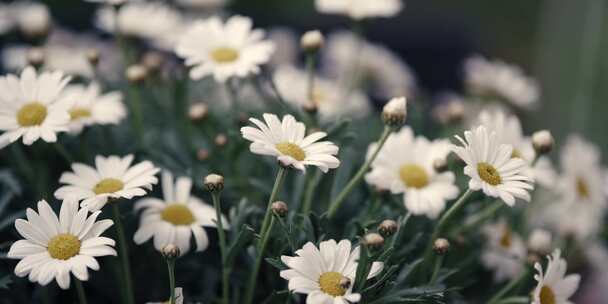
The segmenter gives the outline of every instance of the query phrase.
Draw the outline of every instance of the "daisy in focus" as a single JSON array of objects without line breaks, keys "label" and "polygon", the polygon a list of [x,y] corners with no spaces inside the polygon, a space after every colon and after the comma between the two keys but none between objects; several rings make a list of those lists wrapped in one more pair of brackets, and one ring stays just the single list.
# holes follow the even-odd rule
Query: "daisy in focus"
[{"label": "daisy in focus", "polygon": [[515,204],[515,198],[519,198],[530,202],[530,196],[529,192],[534,188],[533,183],[533,178],[525,174],[526,173],[527,163],[523,160],[519,158],[512,158],[513,148],[511,145],[503,144],[499,144],[497,140],[497,136],[495,132],[488,132],[484,126],[480,126],[472,130],[464,131],[465,138],[456,137],[462,146],[453,145],[452,149],[465,164],[464,173],[470,177],[469,184],[469,189],[475,191],[482,190],[486,195],[499,198],[511,207]]},{"label": "daisy in focus", "polygon": [[187,66],[191,66],[190,75],[192,79],[197,80],[212,74],[217,82],[224,82],[231,77],[243,78],[251,74],[257,74],[260,70],[260,66],[268,62],[276,47],[271,41],[263,39],[264,31],[257,29],[253,29],[253,21],[249,18],[236,15],[223,22],[219,17],[212,17],[208,19],[196,21],[188,28],[178,41],[175,51],[178,56],[184,58]]},{"label": "daisy in focus", "polygon": [[[329,240],[320,243],[319,249],[311,241],[295,252],[296,256],[281,256],[281,261],[290,269],[279,272],[282,278],[289,281],[288,289],[296,293],[308,294],[306,303],[322,303],[345,304],[351,302],[359,302],[361,298],[360,294],[352,292],[360,251],[358,246],[351,251],[351,242],[347,240],[342,240],[338,243],[334,240]],[[367,280],[376,276],[383,270],[383,262],[373,262]]]},{"label": "daisy in focus", "polygon": [[561,251],[557,248],[553,253],[553,254],[547,257],[548,262],[545,273],[540,263],[535,263],[534,267],[539,272],[534,277],[538,283],[533,292],[533,300],[532,304],[569,304],[573,303],[569,299],[575,292],[578,288],[580,280],[580,275],[574,274],[566,275],[567,267],[567,263],[565,259],[561,258]]},{"label": "daisy in focus", "polygon": [[66,88],[61,99],[70,105],[69,113],[70,115],[70,122],[68,126],[71,133],[80,133],[84,127],[97,124],[101,125],[110,124],[118,124],[127,116],[127,110],[122,100],[123,98],[122,93],[117,91],[108,93],[102,95],[100,87],[95,82],[87,86],[81,85],[71,85]]},{"label": "daisy in focus", "polygon": [[494,224],[489,224],[483,227],[483,233],[488,241],[481,255],[481,262],[485,267],[494,271],[494,280],[498,282],[513,278],[520,274],[524,268],[524,263],[527,252],[525,244],[520,236],[513,232],[506,222],[506,221],[502,220]]},{"label": "daisy in focus", "polygon": [[113,247],[116,243],[111,238],[99,236],[106,230],[113,225],[113,221],[107,219],[96,221],[100,211],[92,213],[89,217],[87,209],[78,209],[77,201],[64,201],[61,205],[59,218],[45,200],[38,201],[38,212],[28,208],[26,212],[27,220],[19,219],[15,222],[16,229],[25,239],[13,243],[7,255],[9,258],[22,259],[15,268],[15,274],[19,277],[29,276],[30,281],[45,286],[54,279],[62,289],[68,289],[70,285],[70,274],[74,275],[79,281],[87,281],[89,277],[88,268],[99,271],[99,264],[95,258],[110,255],[116,256],[116,252]]},{"label": "daisy in focus", "polygon": [[133,155],[128,155],[124,157],[114,156],[105,157],[103,156],[96,156],[95,161],[95,168],[84,164],[78,163],[71,164],[73,172],[66,172],[61,175],[59,182],[65,184],[57,190],[54,194],[58,199],[69,199],[82,200],[81,207],[87,208],[93,212],[99,210],[104,207],[108,200],[121,198],[132,199],[132,198],[145,195],[147,191],[151,190],[153,185],[159,181],[155,175],[161,170],[153,165],[150,161],[144,161],[134,165],[131,165],[133,161]]},{"label": "daisy in focus", "polygon": [[353,19],[359,20],[361,19],[377,17],[392,17],[398,14],[401,10],[403,6],[401,0],[376,0],[372,1],[364,0],[316,0],[315,5],[318,12],[329,14],[336,14],[345,15]]},{"label": "daisy in focus", "polygon": [[70,79],[61,72],[45,72],[38,74],[32,66],[24,68],[20,76],[9,74],[0,78],[0,130],[5,131],[0,137],[0,148],[21,138],[26,145],[30,145],[41,138],[47,142],[57,142],[57,133],[69,130],[67,125],[70,119],[68,111],[68,105],[60,101],[59,97]]},{"label": "daisy in focus", "polygon": [[[193,236],[196,244],[196,251],[203,251],[208,247],[209,239],[203,227],[216,227],[216,213],[214,207],[205,203],[200,199],[191,195],[192,179],[185,177],[178,177],[175,182],[171,173],[164,171],[162,175],[162,187],[164,200],[153,198],[145,198],[138,201],[134,207],[136,211],[142,210],[140,225],[134,236],[135,244],[141,244],[154,237],[154,246],[158,251],[162,251],[164,247],[170,244],[174,244],[179,247],[181,255],[185,254],[190,250],[191,236]],[[224,229],[230,229],[226,219],[221,218]]]},{"label": "daisy in focus", "polygon": [[340,162],[336,157],[340,148],[333,143],[328,141],[318,141],[327,136],[326,132],[316,132],[306,136],[306,126],[301,122],[296,121],[292,115],[285,115],[281,121],[276,115],[267,113],[263,115],[265,122],[252,118],[249,120],[258,127],[256,128],[248,126],[241,128],[242,137],[252,142],[249,149],[255,154],[275,156],[282,165],[291,166],[305,172],[305,165],[317,166],[321,171],[325,173],[330,169],[334,169],[338,167]]},{"label": "daisy in focus", "polygon": [[[444,160],[450,151],[450,143],[444,140],[430,141],[422,136],[415,137],[411,128],[406,126],[398,132],[391,134],[371,166],[372,170],[365,177],[367,182],[381,189],[390,189],[392,193],[397,194],[403,193],[403,198],[406,208],[415,215],[425,215],[431,218],[435,218],[444,210],[446,201],[457,198],[459,191],[454,183],[455,175],[451,172],[437,172],[434,168],[434,161],[439,160]],[[372,143],[368,149],[368,158],[372,152],[376,150],[377,143]]]}]

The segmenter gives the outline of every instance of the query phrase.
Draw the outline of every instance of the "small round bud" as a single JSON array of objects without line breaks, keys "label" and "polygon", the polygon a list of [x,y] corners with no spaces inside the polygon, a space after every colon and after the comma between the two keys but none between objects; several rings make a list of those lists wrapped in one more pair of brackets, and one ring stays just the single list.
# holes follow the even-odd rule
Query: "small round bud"
[{"label": "small round bud", "polygon": [[228,141],[228,139],[226,135],[222,133],[223,134],[219,134],[215,137],[214,142],[218,147],[222,147],[226,145]]},{"label": "small round bud", "polygon": [[548,153],[551,151],[554,145],[554,139],[550,131],[546,130],[542,130],[535,132],[532,136],[532,140],[533,146],[536,152],[540,155]]},{"label": "small round bud", "polygon": [[210,154],[209,150],[202,148],[201,148],[197,150],[197,154],[196,155],[198,160],[200,161],[204,161],[208,159],[210,155]]},{"label": "small round bud", "polygon": [[218,192],[223,190],[224,186],[224,177],[220,175],[216,174],[208,174],[204,179],[204,185],[206,190],[212,192]]},{"label": "small round bud", "polygon": [[128,81],[133,84],[139,84],[143,82],[146,78],[148,74],[148,71],[144,66],[136,64],[128,67],[125,73],[125,75]]},{"label": "small round bud", "polygon": [[36,68],[40,68],[44,63],[45,59],[45,51],[41,48],[37,47],[33,47],[28,50],[26,54],[26,58],[28,63]]},{"label": "small round bud", "polygon": [[352,282],[351,281],[348,277],[342,277],[339,282],[339,286],[344,290],[348,290],[351,286]]},{"label": "small round bud", "polygon": [[398,228],[398,223],[393,220],[387,220],[389,219],[385,220],[379,225],[378,230],[382,236],[387,237],[391,236],[392,235],[396,232]]},{"label": "small round bud", "polygon": [[435,240],[433,244],[433,249],[438,255],[442,255],[446,254],[449,249],[450,245],[449,241],[447,239],[443,238],[439,238]]},{"label": "small round bud", "polygon": [[398,127],[402,126],[405,122],[407,115],[407,99],[404,97],[398,97],[390,100],[384,107],[382,113],[382,119],[385,124],[390,127]]},{"label": "small round bud", "polygon": [[27,38],[34,39],[42,39],[48,36],[52,27],[52,19],[49,10],[45,5],[37,3],[37,4],[32,3],[31,5],[27,5],[13,16],[15,19],[19,29]]},{"label": "small round bud", "polygon": [[312,31],[309,31],[303,34],[301,38],[300,43],[302,49],[307,52],[315,52],[319,50],[324,44],[324,40],[325,40],[323,35],[320,31],[316,30]]},{"label": "small round bud", "polygon": [[303,105],[303,107],[302,107],[304,111],[310,114],[315,114],[318,112],[318,108],[316,104],[316,103],[311,101]]},{"label": "small round bud", "polygon": [[537,263],[541,262],[542,259],[541,258],[538,254],[534,253],[529,253],[526,258],[526,262],[530,265],[533,265]]},{"label": "small round bud", "polygon": [[381,248],[384,244],[384,239],[380,234],[376,233],[367,233],[363,238],[363,244],[368,247],[374,249]]},{"label": "small round bud", "polygon": [[100,58],[100,54],[98,50],[93,48],[86,50],[86,56],[87,60],[91,66],[96,67],[99,62]]},{"label": "small round bud", "polygon": [[208,113],[208,107],[206,104],[202,103],[195,103],[190,106],[188,113],[189,119],[193,122],[199,122],[203,120],[207,117]]},{"label": "small round bud", "polygon": [[162,66],[164,59],[163,55],[159,52],[153,51],[149,51],[144,54],[141,60],[141,64],[149,71],[153,73],[155,73],[159,71]]},{"label": "small round bud", "polygon": [[550,232],[546,230],[542,229],[534,229],[529,237],[527,244],[530,251],[543,255],[548,254],[551,250],[552,240],[552,236]]},{"label": "small round bud", "polygon": [[438,158],[433,161],[433,167],[435,171],[440,173],[448,170],[448,163],[446,158]]},{"label": "small round bud", "polygon": [[240,112],[238,115],[238,124],[242,126],[247,124],[249,120],[249,115],[243,112]]},{"label": "small round bud", "polygon": [[179,247],[173,244],[169,244],[162,248],[162,255],[167,259],[174,259],[180,256],[181,253]]},{"label": "small round bud", "polygon": [[272,202],[271,208],[272,212],[277,215],[277,216],[282,217],[286,216],[288,212],[288,207],[286,203],[282,201],[277,201],[273,203]]}]

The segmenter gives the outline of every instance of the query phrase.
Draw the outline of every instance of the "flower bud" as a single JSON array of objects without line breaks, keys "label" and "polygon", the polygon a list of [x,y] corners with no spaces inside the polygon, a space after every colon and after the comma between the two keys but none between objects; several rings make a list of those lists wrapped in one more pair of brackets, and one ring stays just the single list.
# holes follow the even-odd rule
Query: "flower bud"
[{"label": "flower bud", "polygon": [[307,52],[315,52],[319,50],[324,44],[324,40],[325,40],[323,35],[320,31],[316,30],[312,31],[309,31],[303,34],[301,38],[300,43],[302,49]]},{"label": "flower bud", "polygon": [[48,36],[51,30],[52,24],[51,16],[49,10],[46,5],[38,3],[32,2],[32,4],[27,4],[17,12],[15,17],[19,29],[27,38],[34,39],[42,39]]},{"label": "flower bud", "polygon": [[530,235],[527,243],[529,250],[543,255],[547,254],[551,251],[552,237],[551,233],[549,231],[542,229],[534,229]]},{"label": "flower bud", "polygon": [[41,48],[37,47],[33,47],[28,50],[26,54],[26,58],[28,63],[29,64],[36,68],[40,68],[44,63],[45,59],[45,51]]},{"label": "flower bud", "polygon": [[228,141],[228,139],[226,135],[222,133],[220,134],[219,134],[215,137],[214,142],[218,147],[222,147],[226,145]]},{"label": "flower bud", "polygon": [[446,158],[438,158],[433,161],[433,167],[435,171],[440,173],[443,172],[447,171],[448,167],[448,163]]},{"label": "flower bud", "polygon": [[302,106],[303,110],[308,113],[311,114],[315,114],[318,112],[318,108],[316,104],[317,103],[310,101],[312,102],[308,102]]},{"label": "flower bud", "polygon": [[407,99],[404,97],[398,97],[390,100],[384,107],[382,113],[382,119],[386,126],[393,127],[393,128],[402,126],[405,122],[407,115]]},{"label": "flower bud", "polygon": [[202,103],[195,103],[190,106],[188,113],[189,119],[193,122],[199,122],[206,118],[208,114],[208,107],[206,104]]},{"label": "flower bud", "polygon": [[94,67],[98,65],[100,58],[100,54],[98,50],[94,48],[92,48],[87,50],[85,55],[90,65]]},{"label": "flower bud", "polygon": [[381,248],[384,244],[384,239],[380,234],[376,233],[367,233],[363,238],[363,245],[364,245],[370,248],[375,249]]},{"label": "flower bud", "polygon": [[286,216],[288,212],[288,207],[286,203],[282,201],[277,201],[273,203],[272,202],[271,208],[272,212],[277,215],[277,216],[282,217]]},{"label": "flower bud", "polygon": [[462,120],[465,114],[465,106],[464,102],[460,96],[452,93],[447,93],[439,97],[440,101],[438,105],[432,110],[432,115],[435,120],[440,123],[444,125],[456,123]]},{"label": "flower bud", "polygon": [[449,241],[447,239],[443,238],[439,238],[435,240],[433,244],[433,249],[438,255],[442,255],[446,254],[449,249],[450,245]]},{"label": "flower bud", "polygon": [[536,132],[532,136],[532,143],[535,150],[538,155],[549,153],[552,149],[554,145],[554,139],[550,131],[546,130],[541,130]]},{"label": "flower bud", "polygon": [[204,185],[206,190],[212,192],[218,192],[223,190],[224,186],[224,177],[220,175],[216,174],[208,174],[204,179]]},{"label": "flower bud", "polygon": [[128,81],[132,84],[138,84],[142,83],[145,79],[147,77],[148,73],[147,69],[144,66],[136,64],[128,67],[125,73],[125,75]]},{"label": "flower bud", "polygon": [[210,154],[209,150],[208,150],[204,148],[201,148],[197,150],[197,154],[196,155],[198,160],[200,161],[204,161],[208,159]]},{"label": "flower bud", "polygon": [[164,59],[163,55],[161,53],[154,51],[147,51],[143,56],[141,60],[141,64],[149,71],[153,73],[155,73],[159,71],[163,63]]},{"label": "flower bud", "polygon": [[385,220],[379,225],[378,230],[381,235],[385,237],[387,237],[391,236],[396,232],[398,228],[398,224],[394,220],[390,220],[388,219],[386,220]]},{"label": "flower bud", "polygon": [[174,259],[180,256],[181,253],[179,247],[173,244],[169,244],[162,248],[162,255],[167,259]]}]

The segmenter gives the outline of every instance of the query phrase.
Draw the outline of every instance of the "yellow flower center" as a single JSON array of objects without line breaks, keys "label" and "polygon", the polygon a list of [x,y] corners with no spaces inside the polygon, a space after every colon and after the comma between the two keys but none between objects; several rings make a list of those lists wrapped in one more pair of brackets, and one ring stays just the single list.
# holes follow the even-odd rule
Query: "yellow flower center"
[{"label": "yellow flower center", "polygon": [[590,193],[588,185],[584,178],[580,177],[577,177],[576,182],[576,187],[577,193],[580,198],[587,199],[590,197]]},{"label": "yellow flower center", "polygon": [[237,50],[233,48],[227,47],[222,47],[214,49],[211,53],[211,56],[215,62],[222,63],[230,63],[235,61],[239,58],[239,54]]},{"label": "yellow flower center", "polygon": [[513,149],[512,151],[511,158],[518,158],[523,159],[523,157],[520,150],[516,149]]},{"label": "yellow flower center", "polygon": [[72,121],[91,116],[91,113],[89,109],[81,107],[73,107],[69,112],[70,116]]},{"label": "yellow flower center", "polygon": [[346,289],[344,289],[340,283],[343,277],[341,273],[335,272],[326,272],[321,275],[319,279],[319,285],[321,290],[325,293],[334,297],[342,296],[346,293]]},{"label": "yellow flower center", "polygon": [[479,175],[482,180],[491,185],[495,186],[501,183],[502,180],[499,173],[498,172],[495,167],[488,163],[483,162],[479,162],[477,166],[477,170]]},{"label": "yellow flower center", "polygon": [[505,228],[499,241],[500,245],[505,248],[510,248],[512,243],[512,234],[510,229],[509,228]]},{"label": "yellow flower center", "polygon": [[77,255],[80,251],[81,243],[79,239],[75,236],[70,234],[58,234],[49,241],[47,249],[51,257],[55,259],[66,260]]},{"label": "yellow flower center", "polygon": [[292,143],[287,142],[277,143],[276,146],[277,150],[283,154],[291,157],[298,161],[302,161],[304,160],[306,155],[303,149],[301,148],[297,145]]},{"label": "yellow flower center", "polygon": [[540,304],[556,304],[555,294],[551,288],[545,285],[541,287],[540,296]]},{"label": "yellow flower center", "polygon": [[161,214],[161,218],[165,221],[177,226],[182,225],[189,225],[195,222],[195,219],[192,213],[187,206],[183,205],[184,204],[173,203],[164,208]]},{"label": "yellow flower center", "polygon": [[105,178],[99,182],[94,186],[93,191],[95,194],[99,194],[112,193],[122,190],[124,187],[124,183],[120,180],[113,178]]},{"label": "yellow flower center", "polygon": [[416,188],[418,189],[427,186],[429,182],[429,177],[425,169],[420,166],[416,164],[406,164],[401,166],[399,170],[399,175],[402,181],[406,186]]},{"label": "yellow flower center", "polygon": [[40,125],[43,123],[47,115],[47,110],[46,106],[38,102],[31,102],[21,107],[17,114],[17,121],[20,126],[26,127]]}]

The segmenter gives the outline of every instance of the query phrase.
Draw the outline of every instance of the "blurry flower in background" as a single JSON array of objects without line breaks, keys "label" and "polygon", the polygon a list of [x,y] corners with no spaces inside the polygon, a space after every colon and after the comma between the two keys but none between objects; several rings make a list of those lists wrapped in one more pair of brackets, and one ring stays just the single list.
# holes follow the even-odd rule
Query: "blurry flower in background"
[{"label": "blurry flower in background", "polygon": [[481,255],[481,262],[485,267],[494,271],[494,280],[498,282],[513,278],[520,274],[523,269],[523,264],[525,260],[527,252],[526,247],[521,237],[512,230],[504,219],[495,223],[484,226],[482,231],[488,242],[486,244]]},{"label": "blurry flower in background", "polygon": [[266,155],[275,156],[282,165],[291,166],[305,172],[305,166],[309,165],[319,167],[319,169],[325,173],[330,169],[334,169],[338,167],[341,162],[334,156],[338,154],[339,148],[334,143],[327,141],[319,141],[328,135],[324,132],[316,132],[306,136],[306,126],[301,122],[296,121],[292,115],[285,115],[281,121],[276,115],[267,113],[263,115],[265,122],[252,118],[248,119],[259,128],[247,127],[241,128],[242,137],[252,142],[250,148],[251,152],[262,155]]},{"label": "blurry flower in background", "polygon": [[[296,256],[281,256],[281,261],[290,269],[279,272],[282,278],[289,281],[288,289],[296,293],[307,294],[306,303],[350,303],[359,302],[361,298],[360,294],[352,292],[360,253],[359,245],[351,251],[352,246],[350,240],[342,240],[337,243],[334,239],[321,242],[318,249],[313,243],[309,242],[295,252]],[[376,276],[383,270],[383,262],[373,262],[367,280]]]},{"label": "blurry flower in background", "polygon": [[[141,244],[154,237],[154,248],[160,251],[169,244],[174,244],[179,247],[181,255],[188,253],[190,249],[191,236],[193,236],[196,244],[196,251],[203,251],[208,247],[209,239],[203,227],[216,227],[216,216],[215,209],[198,198],[191,195],[192,181],[189,177],[179,177],[174,181],[173,175],[167,171],[163,171],[162,178],[162,187],[164,200],[153,198],[145,198],[138,201],[133,208],[137,211],[142,210],[140,225],[134,236],[135,244]],[[222,217],[223,229],[230,229],[226,218]]]},{"label": "blurry flower in background", "polygon": [[530,234],[528,238],[527,245],[530,250],[537,253],[545,254],[549,253],[552,247],[552,241],[553,237],[550,231],[543,229],[538,228],[533,230]]},{"label": "blurry flower in background", "polygon": [[[396,133],[391,134],[371,166],[372,170],[365,177],[367,182],[381,189],[390,189],[392,193],[397,194],[403,193],[403,199],[406,207],[413,215],[425,215],[431,218],[435,218],[444,210],[446,201],[458,197],[459,190],[454,183],[455,175],[451,172],[436,172],[434,168],[434,162],[439,159],[445,159],[450,150],[450,143],[446,140],[440,140],[430,141],[422,136],[414,137],[412,129],[406,126]],[[372,143],[368,149],[368,157],[376,148],[377,143]]]},{"label": "blurry flower in background", "polygon": [[469,91],[474,95],[484,98],[495,99],[506,102],[523,109],[531,109],[537,106],[540,96],[540,89],[536,80],[528,76],[517,66],[511,65],[499,60],[489,61],[481,56],[477,55],[467,59],[464,64],[465,83]]},{"label": "blurry flower in background", "polygon": [[269,65],[275,67],[290,65],[294,65],[297,61],[299,49],[298,44],[298,37],[292,29],[285,27],[276,27],[268,30],[268,39],[275,44],[275,51],[269,61]]},{"label": "blurry flower in background", "polygon": [[87,86],[81,85],[71,85],[66,88],[61,98],[62,101],[70,105],[69,111],[70,117],[70,122],[68,126],[72,133],[80,133],[84,127],[96,124],[102,125],[109,124],[118,124],[127,116],[127,110],[122,101],[123,97],[121,92],[116,91],[102,94],[99,85],[95,83],[92,83]]},{"label": "blurry flower in background", "polygon": [[456,93],[450,92],[445,92],[440,94],[437,98],[437,104],[433,109],[431,114],[436,121],[443,125],[453,124],[458,123],[464,118],[465,112],[465,102],[464,97]]},{"label": "blurry flower in background", "polygon": [[191,25],[181,37],[175,49],[176,54],[186,60],[186,65],[191,66],[190,75],[192,79],[197,80],[212,74],[217,82],[224,82],[231,77],[245,77],[251,74],[259,73],[261,65],[267,63],[275,48],[274,44],[268,40],[263,40],[264,31],[259,29],[253,29],[252,19],[237,15],[229,18],[224,24],[219,17],[212,17],[208,19],[196,21]]},{"label": "blurry flower in background", "polygon": [[359,20],[360,19],[378,17],[392,17],[398,14],[401,10],[403,6],[401,0],[375,0],[371,1],[367,0],[316,0],[315,5],[318,12],[329,14],[336,14],[345,15],[351,18]]},{"label": "blurry flower in background", "polygon": [[116,5],[125,4],[123,3],[130,1],[128,0],[85,0],[83,1],[97,3],[102,3],[110,5]]},{"label": "blurry flower in background", "polygon": [[147,191],[151,190],[153,185],[159,181],[155,175],[161,170],[157,168],[149,161],[144,161],[131,166],[133,159],[133,155],[128,155],[124,157],[114,156],[105,157],[99,155],[95,157],[95,168],[79,163],[73,163],[72,168],[73,172],[66,172],[61,175],[59,182],[66,185],[59,188],[54,194],[58,199],[71,199],[82,200],[81,207],[96,211],[104,207],[108,200],[112,200],[122,198],[130,199],[136,197],[145,195]]},{"label": "blurry flower in background", "polygon": [[484,126],[480,126],[472,130],[465,131],[465,140],[459,136],[455,136],[463,146],[453,146],[453,150],[466,164],[463,172],[470,177],[469,184],[469,189],[476,191],[481,190],[488,196],[499,198],[511,207],[515,204],[515,198],[519,198],[529,202],[531,198],[529,193],[534,187],[532,178],[526,175],[527,163],[523,160],[519,158],[512,158],[513,147],[507,144],[502,144],[497,141],[497,136],[495,132],[489,132]]},{"label": "blurry flower in background", "polygon": [[70,277],[72,273],[79,281],[87,281],[89,277],[88,268],[99,271],[99,264],[95,258],[110,255],[116,256],[116,252],[113,247],[116,243],[112,239],[99,236],[106,230],[113,225],[113,221],[108,219],[96,221],[99,211],[87,216],[88,209],[78,209],[78,201],[63,201],[58,218],[47,202],[43,200],[38,202],[38,212],[28,208],[26,212],[28,220],[19,219],[15,222],[15,226],[20,235],[25,238],[12,244],[7,256],[11,258],[22,259],[15,268],[15,274],[20,277],[28,275],[30,280],[44,286],[54,279],[62,289],[68,289],[70,285]]},{"label": "blurry flower in background", "polygon": [[544,304],[548,303],[561,304],[567,304],[572,303],[569,299],[575,292],[578,288],[580,280],[580,275],[576,274],[566,275],[567,267],[567,263],[565,259],[561,258],[561,251],[557,248],[553,253],[553,254],[547,257],[548,262],[545,273],[540,263],[535,263],[534,267],[539,273],[533,277],[538,283],[533,292],[533,300],[532,304]]},{"label": "blurry flower in background", "polygon": [[49,32],[52,26],[52,19],[48,8],[44,3],[29,1],[17,1],[7,4],[0,4],[0,34],[5,33],[15,28],[28,38],[35,39],[44,38]]},{"label": "blurry flower in background", "polygon": [[220,8],[226,4],[227,0],[176,0],[176,3],[181,6],[190,8],[191,9],[208,10]]},{"label": "blurry flower in background", "polygon": [[57,141],[56,133],[66,131],[69,120],[68,106],[58,98],[70,80],[61,72],[44,72],[38,75],[33,67],[26,67],[20,76],[10,74],[0,78],[0,130],[5,131],[0,137],[0,149],[22,137],[24,144],[29,145],[41,138],[48,143]]}]

